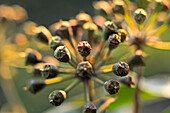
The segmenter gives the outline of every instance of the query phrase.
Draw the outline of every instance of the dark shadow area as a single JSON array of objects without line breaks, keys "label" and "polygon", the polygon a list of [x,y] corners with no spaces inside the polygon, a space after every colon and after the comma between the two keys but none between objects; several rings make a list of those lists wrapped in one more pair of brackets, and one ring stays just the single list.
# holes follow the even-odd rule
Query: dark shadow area
[{"label": "dark shadow area", "polygon": [[0,4],[4,4],[9,5],[17,4],[25,8],[28,14],[29,18],[29,20],[31,20],[37,23],[38,24],[44,25],[48,26],[57,21],[60,19],[66,19],[66,20],[70,18],[71,17],[75,17],[75,15],[81,11],[84,11],[90,14],[91,15],[95,14],[94,13],[92,5],[93,1],[96,1],[94,0],[61,0],[63,1],[55,0],[49,0],[51,1],[45,0],[1,0],[0,3]]}]

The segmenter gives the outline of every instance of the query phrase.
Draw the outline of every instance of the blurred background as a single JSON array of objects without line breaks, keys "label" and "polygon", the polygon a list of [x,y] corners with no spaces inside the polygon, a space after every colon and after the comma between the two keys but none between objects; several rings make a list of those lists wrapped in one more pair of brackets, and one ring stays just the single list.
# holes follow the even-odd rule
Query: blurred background
[{"label": "blurred background", "polygon": [[[49,93],[58,87],[58,86],[53,85],[48,88],[46,88],[38,94],[34,95],[28,92],[24,92],[23,88],[29,79],[32,78],[32,73],[26,73],[29,71],[19,67],[17,67],[14,69],[10,66],[8,66],[6,62],[11,63],[7,61],[3,62],[3,57],[0,63],[1,67],[2,67],[0,73],[2,75],[8,73],[8,71],[13,74],[5,79],[1,76],[0,85],[1,83],[0,92],[0,112],[7,112],[12,113],[13,109],[20,109],[21,113],[27,112],[30,113],[40,113],[45,112],[54,113],[52,112],[61,113],[70,113],[81,112],[81,108],[78,103],[83,97],[75,97],[81,99],[78,101],[73,101],[73,105],[71,102],[67,102],[63,105],[57,108],[57,109],[48,103],[48,98]],[[166,50],[162,50],[156,49],[149,47],[145,47],[145,52],[150,54],[147,60],[147,64],[145,68],[144,75],[146,78],[141,95],[142,99],[142,108],[140,113],[170,113],[170,51]],[[19,5],[24,8],[27,12],[28,18],[27,20],[32,21],[39,25],[43,25],[47,27],[61,19],[66,20],[73,18],[81,11],[83,11],[93,16],[95,13],[92,5],[95,0],[49,0],[51,1],[45,0],[1,0],[0,5],[3,4],[11,6],[12,5]],[[131,108],[133,105],[133,97],[134,89],[123,86],[118,95],[119,100],[113,104],[109,108],[109,113],[123,113],[128,110],[126,113],[131,113]],[[169,35],[170,31],[169,27],[168,30],[164,32],[161,36],[163,41],[170,41]],[[7,46],[1,44],[1,58],[3,51],[6,55],[6,49],[10,49],[14,46],[7,48],[3,49]],[[18,50],[15,47],[15,52],[8,53],[9,57],[23,50]],[[8,32],[13,32],[8,30],[7,34],[7,38],[13,36],[8,34]],[[10,97],[9,93],[14,94],[14,97]],[[47,54],[52,55],[47,51],[42,54]],[[74,98],[75,94],[73,89],[72,94]],[[15,102],[17,106],[12,106]],[[64,84],[60,84],[61,87]]]},{"label": "blurred background", "polygon": [[46,0],[38,0],[34,1],[26,0],[22,1],[18,0],[1,0],[0,2],[1,4],[5,4],[10,5],[17,4],[25,8],[28,14],[29,18],[29,20],[31,20],[38,24],[48,26],[52,24],[60,19],[67,20],[73,17],[81,11],[88,12],[88,14],[93,15],[94,13],[93,7],[92,4],[94,0],[87,0],[89,1],[83,0],[70,0],[72,1],[64,0],[61,1],[57,0],[51,0],[50,2]]}]

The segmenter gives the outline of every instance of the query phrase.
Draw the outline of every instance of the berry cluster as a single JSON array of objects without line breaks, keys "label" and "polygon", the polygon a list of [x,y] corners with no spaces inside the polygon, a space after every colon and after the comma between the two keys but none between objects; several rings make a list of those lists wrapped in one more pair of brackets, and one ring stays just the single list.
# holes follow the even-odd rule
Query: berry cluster
[{"label": "berry cluster", "polygon": [[[49,84],[53,84],[72,79],[77,79],[64,89],[60,90],[56,90],[49,94],[49,102],[55,106],[59,106],[66,98],[70,90],[76,86],[81,82],[83,82],[85,87],[85,95],[86,101],[84,113],[88,113],[90,111],[96,111],[96,107],[93,103],[94,92],[93,94],[94,86],[94,81],[99,83],[103,85],[106,91],[111,95],[116,94],[119,90],[120,86],[118,80],[112,80],[105,81],[101,78],[102,74],[110,72],[105,66],[107,59],[111,59],[111,54],[112,50],[116,49],[120,43],[122,43],[126,38],[126,32],[122,29],[118,29],[118,28],[113,21],[109,21],[105,22],[103,30],[95,23],[93,21],[89,15],[85,13],[81,13],[77,15],[76,19],[68,21],[61,21],[51,26],[54,37],[48,30],[43,27],[39,27],[35,28],[40,30],[35,30],[37,35],[36,34],[37,39],[44,43],[49,44],[50,48],[54,51],[54,58],[63,63],[68,63],[73,67],[68,69],[62,68],[62,64],[57,66],[53,60],[46,60],[42,58],[41,54],[36,51],[32,49],[27,49],[26,62],[27,65],[34,65],[34,73],[37,74],[42,75],[46,80],[33,79],[28,82],[27,88],[30,92],[35,94]],[[127,75],[129,71],[129,67],[127,63],[123,62],[119,62],[111,65],[114,75],[118,76],[123,77]],[[129,86],[134,83],[130,82],[132,81],[122,82],[128,78],[124,78],[119,80],[120,82],[125,84]],[[57,77],[61,74],[71,74],[71,77]],[[97,32],[103,33],[101,36],[97,36]],[[72,23],[73,25],[73,20],[75,22],[73,27]]]},{"label": "berry cluster", "polygon": [[[133,83],[131,78],[124,76],[128,75],[129,69],[129,65],[131,69],[136,66],[140,67],[145,65],[145,61],[144,57],[143,46],[146,45],[161,49],[167,49],[164,45],[164,48],[156,45],[163,42],[158,41],[157,37],[164,31],[166,30],[168,25],[166,21],[162,21],[157,20],[156,16],[161,12],[169,8],[166,4],[162,4],[157,2],[156,6],[161,4],[161,8],[157,7],[154,9],[152,3],[147,1],[148,9],[153,10],[157,13],[155,13],[148,15],[148,12],[141,6],[135,7],[134,3],[128,0],[114,0],[113,2],[109,1],[99,1],[94,3],[94,7],[96,10],[96,12],[103,16],[96,16],[92,18],[87,14],[82,12],[77,15],[75,19],[72,19],[68,21],[60,21],[50,26],[50,31],[43,26],[34,27],[33,32],[36,33],[36,38],[43,43],[48,44],[53,51],[54,57],[47,60],[40,55],[37,51],[30,49],[27,50],[26,63],[28,65],[33,65],[35,74],[42,75],[46,80],[40,80],[34,79],[30,80],[28,88],[31,93],[36,93],[45,87],[46,85],[53,84],[72,79],[76,79],[76,81],[72,82],[69,86],[64,89],[60,90],[56,90],[49,94],[49,102],[55,106],[59,106],[66,98],[70,90],[76,86],[81,82],[85,83],[84,84],[86,102],[84,106],[84,113],[96,112],[96,108],[94,103],[94,81],[104,86],[105,90],[111,95],[115,94],[120,90],[119,82],[120,82],[130,87]],[[123,42],[125,44],[132,45],[132,50],[135,51],[132,57],[127,61],[128,63],[122,61],[114,64],[106,65],[106,63],[109,64],[108,61],[113,59],[111,52],[117,48]],[[114,76],[125,77],[117,80],[110,79],[106,81],[102,79],[108,75],[104,75],[104,74],[112,71]],[[73,68],[66,67],[62,68],[62,63],[69,63]],[[70,74],[70,77],[59,77],[60,74]],[[61,62],[59,66],[54,59],[54,58]],[[137,83],[136,89],[139,90],[139,83]],[[138,82],[142,74],[138,74]],[[154,21],[159,21],[159,25],[154,23]],[[152,39],[155,39],[154,45]]]}]

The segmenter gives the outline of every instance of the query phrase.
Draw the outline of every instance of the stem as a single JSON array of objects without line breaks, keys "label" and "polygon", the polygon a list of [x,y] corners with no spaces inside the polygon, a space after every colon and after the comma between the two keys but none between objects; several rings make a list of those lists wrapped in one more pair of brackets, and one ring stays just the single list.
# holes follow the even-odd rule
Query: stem
[{"label": "stem", "polygon": [[72,41],[64,39],[63,41],[65,46],[67,47],[71,55],[73,55],[71,57],[72,59],[74,55],[76,57],[76,61],[74,62],[81,62],[78,60],[81,60],[77,50],[76,49],[73,44]]},{"label": "stem", "polygon": [[105,47],[107,43],[107,41],[102,40],[101,44],[98,46],[100,46],[98,50],[93,58],[94,58],[94,62],[93,64],[94,66],[97,62],[97,61],[99,58]]},{"label": "stem", "polygon": [[65,88],[65,91],[68,92],[80,83],[80,80],[77,81],[77,80],[73,82],[69,85],[69,86]]},{"label": "stem", "polygon": [[88,80],[89,93],[90,101],[93,101],[94,91],[94,81],[91,79]]},{"label": "stem", "polygon": [[85,94],[86,102],[90,100],[89,93],[88,81],[86,80],[84,80],[84,88]]},{"label": "stem", "polygon": [[100,78],[96,77],[91,78],[95,80],[93,81],[95,81],[100,84],[103,85],[104,84],[104,80],[103,82]]},{"label": "stem", "polygon": [[74,68],[76,68],[77,65],[73,59],[72,58],[70,62],[69,60],[69,64]]},{"label": "stem", "polygon": [[135,96],[134,101],[135,99],[134,106],[134,113],[139,113],[140,107],[140,91],[139,87],[140,83],[140,80],[142,76],[142,67],[138,67],[137,70],[137,75],[138,73],[137,78],[137,80],[135,92],[134,98]]},{"label": "stem", "polygon": [[102,61],[101,60],[100,64],[97,65],[97,69],[101,67],[103,64],[104,66],[104,64],[108,59],[110,55],[112,50],[110,49],[108,49],[108,50]]},{"label": "stem", "polygon": [[79,63],[81,60],[81,59],[77,50],[74,45],[72,40],[73,38],[69,40],[72,47],[73,47],[74,51],[75,54],[78,61]]},{"label": "stem", "polygon": [[59,72],[59,74],[75,74],[76,70],[74,69],[60,69]]},{"label": "stem", "polygon": [[104,111],[104,113],[107,113],[108,109],[108,106]]},{"label": "stem", "polygon": [[83,57],[83,61],[87,61],[87,58],[85,57]]}]

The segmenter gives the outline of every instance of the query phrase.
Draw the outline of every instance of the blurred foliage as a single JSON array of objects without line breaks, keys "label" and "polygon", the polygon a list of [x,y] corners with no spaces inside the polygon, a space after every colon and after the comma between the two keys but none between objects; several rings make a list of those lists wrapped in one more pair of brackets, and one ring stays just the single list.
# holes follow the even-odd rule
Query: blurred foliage
[{"label": "blurred foliage", "polygon": [[[165,73],[166,75],[166,72],[169,76],[170,72],[169,67],[170,66],[168,58],[170,57],[170,51],[164,50],[155,49],[151,47],[146,47],[145,49],[146,53],[149,53],[150,54],[148,59],[147,60],[147,64],[145,68],[144,76],[150,76],[158,74]],[[161,35],[161,39],[166,42],[170,41],[170,39],[168,37],[170,30],[170,28],[168,29]]]}]

